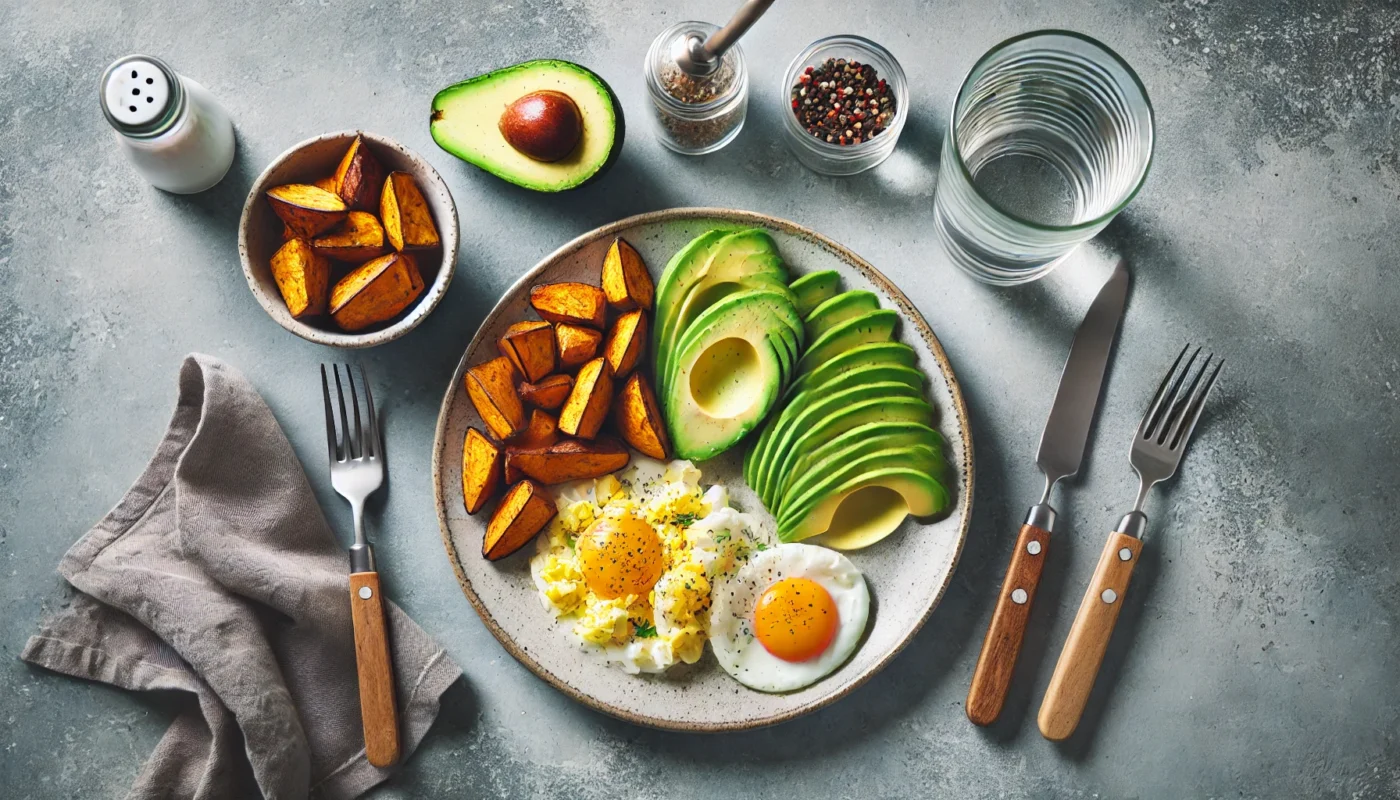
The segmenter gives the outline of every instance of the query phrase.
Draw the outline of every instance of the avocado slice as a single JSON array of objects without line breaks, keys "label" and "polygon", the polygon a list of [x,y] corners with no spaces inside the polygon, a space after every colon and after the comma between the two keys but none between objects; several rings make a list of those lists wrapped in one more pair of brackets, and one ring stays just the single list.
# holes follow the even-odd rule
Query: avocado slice
[{"label": "avocado slice", "polygon": [[[875,398],[892,399],[902,397],[922,398],[923,375],[919,371],[903,367],[875,366],[854,378],[849,374],[830,390],[814,389],[789,403],[789,407],[801,404],[792,414],[783,413],[789,421],[784,430],[776,431],[763,458],[769,469],[758,472],[758,492],[766,507],[776,512],[780,498],[776,491],[778,477],[789,474],[787,464],[795,457],[790,447],[815,425],[860,401]],[[884,380],[879,377],[886,373],[902,370]]]},{"label": "avocado slice", "polygon": [[855,460],[876,452],[909,447],[925,447],[939,454],[940,458],[931,464],[936,468],[929,475],[941,481],[946,474],[946,466],[941,457],[944,441],[941,435],[929,426],[914,422],[901,421],[873,423],[861,426],[842,434],[811,452],[800,456],[778,490],[777,515],[780,519],[795,501],[799,501],[807,491]]},{"label": "avocado slice", "polygon": [[798,313],[805,318],[820,304],[840,292],[841,283],[839,275],[834,269],[805,274],[792,282],[791,287],[797,298]]},{"label": "avocado slice", "polygon": [[844,351],[862,344],[891,340],[898,321],[898,314],[890,309],[879,309],[842,322],[829,329],[809,345],[797,367],[797,375],[803,375]]},{"label": "avocado slice", "polygon": [[780,413],[773,415],[764,427],[760,436],[746,454],[743,467],[743,473],[746,483],[757,492],[758,482],[757,477],[762,468],[763,456],[776,429],[787,416],[787,404],[807,386],[825,383],[840,374],[866,365],[889,364],[914,367],[917,361],[917,355],[909,346],[897,341],[888,341],[862,345],[843,352],[824,363],[811,372],[794,379],[784,395],[784,404]]},{"label": "avocado slice", "polygon": [[826,476],[816,476],[801,493],[792,495],[777,519],[778,531],[789,530],[793,522],[804,517],[814,504],[829,494],[831,487],[838,486],[854,478],[879,469],[900,468],[912,469],[931,477],[942,457],[941,451],[924,445],[915,445],[876,449],[853,458],[837,467]]},{"label": "avocado slice", "polygon": [[783,327],[782,315],[796,315],[788,297],[770,290],[745,290],[730,294],[704,311],[682,338],[674,357],[674,369],[663,412],[677,458],[705,460],[729,448],[762,421],[778,399],[783,378],[781,362],[769,334]]},{"label": "avocado slice", "polygon": [[829,404],[824,402],[836,395],[849,398],[845,391],[869,385],[889,382],[902,383],[915,390],[914,396],[920,396],[925,377],[919,370],[904,366],[885,364],[865,364],[834,375],[827,383],[810,385],[788,399],[786,404],[775,418],[771,435],[763,443],[763,452],[754,453],[758,467],[754,473],[755,482],[752,486],[770,509],[776,511],[780,495],[768,493],[774,479],[773,466],[785,447],[804,426],[820,419],[808,413],[815,406],[830,408]]},{"label": "avocado slice", "polygon": [[671,259],[657,284],[653,343],[659,396],[667,396],[671,357],[678,350],[677,345],[691,324],[709,307],[726,295],[745,288],[757,288],[756,284],[786,283],[787,275],[771,236],[761,229],[742,229],[737,231],[714,230],[697,237]]},{"label": "avocado slice", "polygon": [[[810,475],[816,481],[850,458],[884,448],[913,446],[919,444],[941,451],[945,444],[944,435],[923,423],[896,419],[896,422],[873,422],[855,427],[806,453],[799,454],[787,475],[780,479],[777,490],[779,514],[789,497],[800,490],[797,484],[810,485],[805,476]],[[948,473],[946,462],[939,462],[938,471],[930,476],[942,482]]]},{"label": "avocado slice", "polygon": [[938,481],[916,469],[899,467],[873,470],[831,488],[825,496],[779,530],[779,539],[784,542],[797,541],[823,533],[821,544],[836,549],[855,549],[873,544],[895,530],[907,515],[929,517],[941,513],[950,503],[949,493]]},{"label": "avocado slice", "polygon": [[[625,128],[622,109],[610,87],[595,73],[577,64],[560,60],[533,60],[487,73],[443,88],[433,99],[430,127],[432,137],[442,149],[498,177],[531,190],[551,193],[576,188],[600,176],[616,159],[622,148]],[[542,91],[561,92],[573,100],[583,121],[581,139],[570,154],[555,162],[537,161],[511,147],[497,125],[506,108],[525,95]]]},{"label": "avocado slice", "polygon": [[[910,421],[932,426],[934,415],[934,409],[921,396],[909,396],[907,387],[898,396],[878,395],[848,402],[841,408],[816,421],[805,430],[796,431],[780,453],[770,441],[770,450],[764,460],[769,462],[765,482],[776,485],[780,477],[787,475],[799,456],[821,446],[852,429],[868,423]],[[771,493],[771,487],[762,483],[754,490],[762,496]],[[765,506],[772,511],[777,510],[765,500]]]},{"label": "avocado slice", "polygon": [[862,290],[843,292],[825,301],[809,314],[804,316],[804,328],[807,341],[815,342],[827,330],[840,323],[879,309],[879,300],[873,293]]}]

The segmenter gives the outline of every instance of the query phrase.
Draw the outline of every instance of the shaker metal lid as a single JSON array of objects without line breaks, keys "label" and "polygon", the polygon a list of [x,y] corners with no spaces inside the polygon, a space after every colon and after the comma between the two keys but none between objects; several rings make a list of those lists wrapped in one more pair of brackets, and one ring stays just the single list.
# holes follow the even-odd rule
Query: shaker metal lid
[{"label": "shaker metal lid", "polygon": [[179,116],[185,101],[184,90],[178,77],[168,65],[155,57],[133,54],[117,60],[104,71],[99,88],[99,95],[105,117],[114,128],[126,136],[144,138],[155,136],[167,130]]}]

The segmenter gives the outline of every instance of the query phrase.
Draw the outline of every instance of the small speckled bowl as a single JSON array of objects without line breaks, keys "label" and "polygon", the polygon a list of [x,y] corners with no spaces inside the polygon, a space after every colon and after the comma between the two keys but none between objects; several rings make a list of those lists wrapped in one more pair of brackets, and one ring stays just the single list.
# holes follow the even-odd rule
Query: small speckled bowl
[{"label": "small speckled bowl", "polygon": [[[265,311],[283,328],[309,341],[337,347],[367,348],[395,340],[416,327],[439,303],[453,278],[460,226],[454,201],[442,177],[426,160],[392,138],[361,131],[344,131],[325,134],[296,144],[272,161],[255,182],[244,205],[239,227],[239,254],[250,289]],[[336,329],[327,316],[308,321],[293,319],[271,274],[270,259],[282,243],[283,225],[263,196],[268,189],[290,183],[309,183],[333,175],[339,162],[357,134],[363,136],[387,171],[403,171],[412,175],[429,206],[442,243],[440,251],[424,253],[417,259],[426,287],[416,303],[389,322],[353,334]]]}]

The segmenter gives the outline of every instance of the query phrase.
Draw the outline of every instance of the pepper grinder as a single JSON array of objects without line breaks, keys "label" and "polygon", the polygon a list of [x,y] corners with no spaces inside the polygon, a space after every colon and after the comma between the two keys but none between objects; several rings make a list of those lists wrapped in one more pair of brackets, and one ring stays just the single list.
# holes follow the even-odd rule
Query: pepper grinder
[{"label": "pepper grinder", "polygon": [[723,28],[697,21],[681,22],[666,29],[653,42],[648,52],[645,71],[648,90],[653,103],[659,141],[669,149],[685,155],[698,155],[713,152],[725,146],[737,136],[746,118],[748,94],[748,74],[742,50],[736,43],[775,0],[749,0]]},{"label": "pepper grinder", "polygon": [[694,33],[678,38],[673,45],[672,57],[679,68],[690,76],[701,78],[714,74],[719,67],[722,57],[766,11],[776,0],[750,0],[740,8],[726,25],[705,38]]},{"label": "pepper grinder", "polygon": [[104,114],[116,133],[117,139],[134,167],[149,183],[165,191],[181,194],[199,193],[216,185],[231,168],[236,146],[231,119],[215,99],[201,84],[175,72],[161,59],[143,55],[130,55],[117,60],[104,71],[98,90]]}]

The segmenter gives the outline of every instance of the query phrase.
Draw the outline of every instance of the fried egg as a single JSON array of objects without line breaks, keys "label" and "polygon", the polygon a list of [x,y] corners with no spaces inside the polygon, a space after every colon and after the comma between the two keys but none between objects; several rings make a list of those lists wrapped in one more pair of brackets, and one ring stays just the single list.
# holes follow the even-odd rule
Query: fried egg
[{"label": "fried egg", "polygon": [[834,671],[850,657],[860,642],[868,621],[870,598],[863,575],[843,554],[818,546],[788,542],[757,553],[714,589],[709,620],[710,643],[721,666],[740,683],[763,692],[786,692],[806,687]]},{"label": "fried egg", "polygon": [[771,541],[753,517],[730,507],[727,493],[721,485],[701,489],[701,473],[688,461],[661,462],[636,456],[628,468],[614,475],[562,485],[554,492],[559,513],[540,540],[530,568],[543,605],[558,620],[570,622],[570,632],[582,647],[632,674],[661,672],[678,663],[694,663],[701,658],[708,636],[713,582],[730,579],[748,559]]}]

